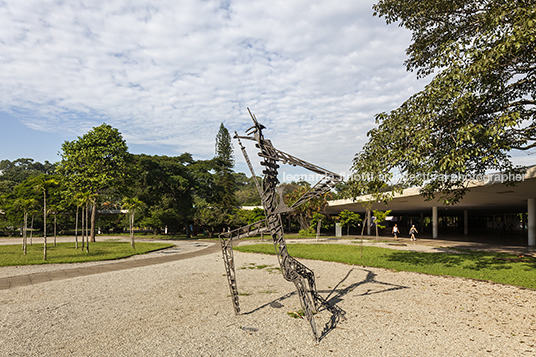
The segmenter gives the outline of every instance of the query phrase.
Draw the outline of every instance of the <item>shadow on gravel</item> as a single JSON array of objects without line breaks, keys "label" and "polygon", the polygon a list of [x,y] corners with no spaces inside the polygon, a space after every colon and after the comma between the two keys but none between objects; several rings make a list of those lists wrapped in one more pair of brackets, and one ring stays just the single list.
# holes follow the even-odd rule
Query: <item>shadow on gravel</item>
[{"label": "shadow on gravel", "polygon": [[285,306],[284,305],[280,303],[296,294],[297,294],[297,290],[292,292],[284,295],[278,298],[264,304],[250,311],[241,313],[241,315],[247,315],[252,314],[263,309],[267,307],[271,307],[278,308]]},{"label": "shadow on gravel", "polygon": [[[387,288],[380,290],[369,289],[365,292],[357,296],[362,296],[388,292],[409,288],[405,286],[387,283],[376,280],[377,275],[370,270],[362,269],[368,273],[364,280],[350,284],[350,285],[343,289],[339,289],[340,285],[347,280],[355,268],[351,268],[344,278],[330,291],[320,291],[324,293],[328,292],[328,296],[326,298],[328,304],[335,306],[344,299],[342,298],[360,286],[371,283],[383,285]],[[320,339],[321,340],[329,334],[337,325],[338,321],[335,315],[333,315],[329,322],[325,326],[322,332]]]},{"label": "shadow on gravel", "polygon": [[[409,288],[410,287],[388,283],[387,283],[376,280],[377,275],[371,271],[364,269],[367,273],[366,279],[352,284],[343,289],[339,289],[339,286],[344,283],[355,269],[356,268],[351,268],[342,280],[341,279],[333,289],[329,290],[318,291],[318,293],[328,293],[328,295],[325,299],[330,306],[335,306],[342,301],[344,297],[358,287],[362,285],[370,283],[384,285],[386,288],[382,290],[373,289],[369,289],[365,292],[357,295],[362,296],[383,293]],[[269,307],[276,308],[280,308],[284,306],[282,302],[291,297],[297,294],[297,290],[281,296],[250,311],[242,313],[244,315],[252,314],[262,309]],[[330,332],[334,330],[340,321],[334,313],[325,325],[320,336],[319,341],[325,338]],[[320,311],[326,308],[321,307]]]},{"label": "shadow on gravel", "polygon": [[[243,315],[247,315],[252,314],[262,309],[267,307],[278,308],[285,307],[281,302],[297,294],[297,290],[282,296],[258,307],[248,312],[243,313]],[[329,321],[325,325],[318,340],[319,343],[323,339],[333,330],[334,330],[339,322],[339,317],[334,314],[332,314]],[[326,309],[321,307],[320,311],[321,310]],[[328,302],[328,304],[333,305]]]},{"label": "shadow on gravel", "polygon": [[[409,288],[410,287],[383,282],[376,280],[377,275],[371,271],[366,269],[362,269],[368,274],[364,280],[352,284],[343,289],[337,288],[348,278],[351,273],[355,268],[351,268],[348,272],[346,276],[339,282],[335,288],[330,291],[322,291],[325,292],[329,292],[328,297],[325,299],[332,305],[336,304],[343,300],[343,297],[358,287],[365,284],[371,283],[378,284],[386,286],[386,288],[382,290],[377,290],[369,289],[365,292],[357,295],[360,296],[370,295],[403,289]],[[335,293],[335,295],[330,298],[330,296]]]}]

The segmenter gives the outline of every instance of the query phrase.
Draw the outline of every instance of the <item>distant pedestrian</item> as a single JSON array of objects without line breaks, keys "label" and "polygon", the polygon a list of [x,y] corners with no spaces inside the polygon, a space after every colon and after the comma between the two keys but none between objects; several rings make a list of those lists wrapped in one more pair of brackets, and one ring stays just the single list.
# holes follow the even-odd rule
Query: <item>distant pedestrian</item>
[{"label": "distant pedestrian", "polygon": [[416,230],[415,225],[412,225],[412,226],[409,233],[410,233],[411,241],[415,241],[417,240],[415,236],[416,233],[418,233],[417,228]]},{"label": "distant pedestrian", "polygon": [[397,225],[396,223],[392,230],[392,234],[394,235],[394,239],[395,241],[398,240],[398,236],[399,230],[397,226]]}]

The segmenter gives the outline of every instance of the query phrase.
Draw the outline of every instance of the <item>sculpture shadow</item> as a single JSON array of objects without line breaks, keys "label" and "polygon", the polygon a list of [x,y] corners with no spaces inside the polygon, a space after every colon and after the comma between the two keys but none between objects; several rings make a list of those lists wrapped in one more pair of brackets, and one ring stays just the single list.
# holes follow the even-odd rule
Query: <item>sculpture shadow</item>
[{"label": "sculpture shadow", "polygon": [[[351,284],[343,289],[339,288],[345,281],[349,279],[350,275],[356,268],[351,268],[341,280],[337,284],[333,289],[327,290],[321,290],[317,293],[328,293],[328,295],[325,299],[327,304],[331,306],[335,306],[342,301],[344,297],[357,288],[363,285],[371,283],[383,285],[388,288],[378,291],[374,291],[373,289],[369,289],[365,292],[357,295],[358,296],[364,296],[410,288],[406,286],[383,282],[376,280],[377,275],[370,270],[362,269],[367,272],[365,279]],[[341,315],[332,314],[329,320],[325,325],[318,339],[319,342],[327,336],[330,332],[334,330],[341,321],[346,319],[344,315],[345,311],[337,307],[342,313]],[[244,315],[249,315],[268,307],[274,307],[278,304],[291,297],[297,295],[297,291],[293,291],[288,293],[257,307],[250,311],[241,313]],[[320,306],[319,311],[327,310],[326,307]]]},{"label": "sculpture shadow", "polygon": [[[328,293],[328,296],[326,297],[327,303],[333,306],[342,301],[344,297],[357,288],[363,285],[371,283],[387,286],[388,288],[374,292],[373,289],[369,289],[365,292],[357,295],[358,296],[363,296],[389,292],[409,288],[406,286],[383,282],[376,280],[377,274],[367,269],[362,269],[367,272],[367,274],[364,280],[353,283],[343,289],[338,288],[347,280],[355,268],[351,268],[347,273],[344,278],[340,280],[334,288],[328,291],[319,291],[323,293]],[[325,326],[319,339],[320,341],[325,337],[337,326],[338,322],[337,316],[332,315],[331,319]]]}]

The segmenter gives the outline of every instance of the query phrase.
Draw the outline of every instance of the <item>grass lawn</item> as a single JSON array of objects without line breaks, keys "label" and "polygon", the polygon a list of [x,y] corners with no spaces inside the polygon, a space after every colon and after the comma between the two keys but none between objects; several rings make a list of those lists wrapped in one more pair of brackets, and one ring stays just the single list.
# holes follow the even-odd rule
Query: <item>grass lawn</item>
[{"label": "grass lawn", "polygon": [[[401,271],[407,271],[438,275],[455,276],[490,281],[536,289],[536,258],[530,257],[519,257],[512,254],[469,251],[460,251],[465,254],[445,253],[427,253],[397,250],[385,248],[365,246],[361,258],[361,246],[330,244],[288,244],[287,248],[291,257],[338,262],[347,264],[386,268]],[[275,254],[274,244],[258,244],[234,247],[239,252],[252,252],[268,254]]]},{"label": "grass lawn", "polygon": [[89,253],[82,252],[80,248],[75,250],[75,243],[57,243],[55,248],[52,243],[47,244],[47,261],[43,261],[43,244],[35,244],[27,246],[27,255],[23,254],[21,245],[0,245],[0,266],[11,266],[61,263],[74,263],[91,261],[110,260],[124,258],[139,254],[144,254],[149,252],[163,249],[174,246],[173,244],[163,243],[153,243],[135,242],[135,250],[132,249],[129,242],[94,242],[89,245]]}]

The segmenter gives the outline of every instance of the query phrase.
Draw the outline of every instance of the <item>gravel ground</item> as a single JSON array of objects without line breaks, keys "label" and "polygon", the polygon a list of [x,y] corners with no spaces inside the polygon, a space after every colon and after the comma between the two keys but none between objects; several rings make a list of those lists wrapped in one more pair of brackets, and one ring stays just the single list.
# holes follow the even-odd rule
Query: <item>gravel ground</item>
[{"label": "gravel ground", "polygon": [[[293,284],[285,281],[276,268],[277,260],[272,256],[234,252],[242,314],[234,316],[221,255],[213,254],[162,264],[22,287],[0,291],[0,356],[428,356],[536,356],[536,291],[509,286],[457,278],[442,277],[318,261],[301,260],[315,272],[320,294],[346,311],[347,320],[328,330],[320,343],[314,342],[307,321],[290,317],[286,312],[301,309]],[[318,329],[322,331],[329,322],[329,314],[322,310],[316,317]],[[281,308],[270,307],[274,300],[282,304]]]}]

